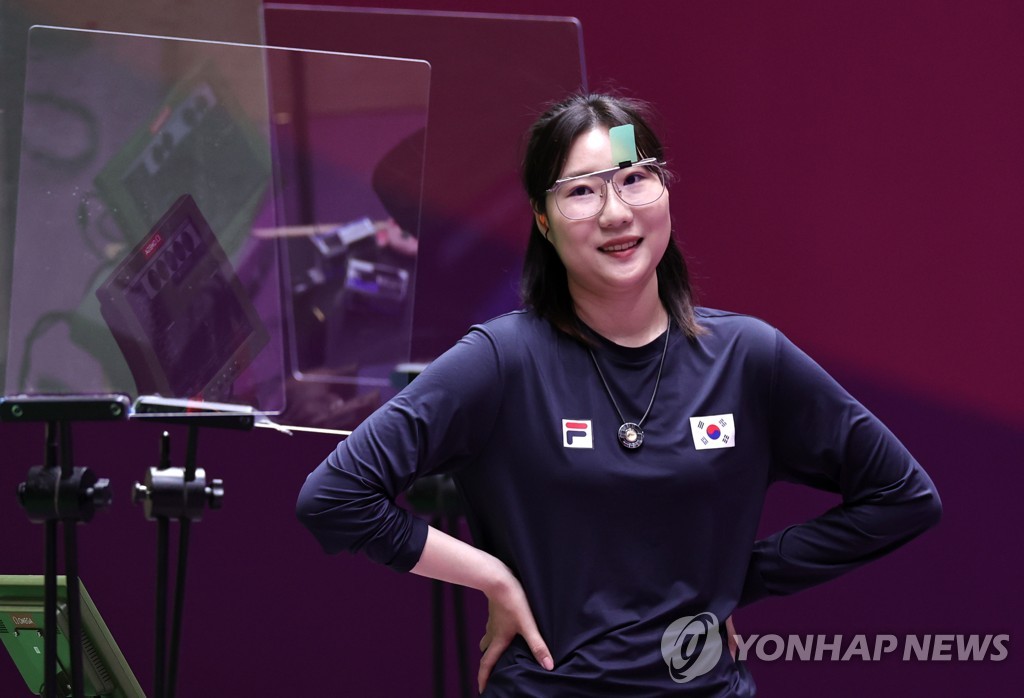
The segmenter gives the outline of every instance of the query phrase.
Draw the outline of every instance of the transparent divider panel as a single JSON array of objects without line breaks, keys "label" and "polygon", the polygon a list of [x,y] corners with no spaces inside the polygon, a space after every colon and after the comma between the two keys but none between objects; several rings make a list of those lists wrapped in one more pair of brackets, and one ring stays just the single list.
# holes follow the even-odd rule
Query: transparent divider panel
[{"label": "transparent divider panel", "polygon": [[[531,222],[531,211],[518,179],[524,132],[549,102],[560,99],[584,85],[581,28],[573,18],[401,11],[267,4],[264,9],[265,44],[423,59],[431,63],[430,123],[425,142],[425,174],[419,235],[419,257],[412,353],[415,360],[426,363],[456,342],[470,326],[518,306],[518,280]],[[397,207],[391,215],[397,221],[410,214]],[[305,370],[302,356],[296,354],[297,370]]]},{"label": "transparent divider panel", "polygon": [[419,218],[431,67],[425,62],[351,56],[345,63],[322,59],[323,54],[293,51],[282,61],[273,61],[271,73],[274,146],[277,177],[277,230],[258,230],[256,235],[277,237],[282,256],[287,373],[288,410],[278,420],[284,424],[349,430],[397,392],[403,381],[400,368],[409,361],[419,243]]},{"label": "transparent divider panel", "polygon": [[[255,44],[261,43],[257,0],[218,0],[214,2],[126,2],[122,0],[0,0],[0,384],[6,372],[8,328],[19,161],[21,149],[22,116],[25,101],[47,100],[51,95],[25,92],[25,74],[30,26],[40,25],[94,29],[152,35],[186,37]],[[95,152],[85,140],[64,139],[61,144],[73,147],[57,149],[51,134],[42,134],[43,139],[23,144],[36,157],[47,160],[54,167],[78,167]],[[74,125],[84,114],[70,110],[64,123]]]},{"label": "transparent divider panel", "polygon": [[[133,398],[150,395],[170,412],[238,411],[277,415],[288,414],[291,376],[286,369],[291,323],[286,297],[288,241],[328,239],[328,234],[298,232],[297,227],[320,225],[320,220],[293,221],[282,215],[275,183],[291,187],[291,178],[275,155],[280,123],[302,124],[316,113],[344,134],[348,122],[369,106],[356,95],[338,95],[338,77],[355,73],[403,89],[420,89],[424,123],[429,67],[419,62],[37,26],[30,32],[26,90],[46,98],[27,101],[24,117],[24,143],[50,138],[54,151],[87,147],[79,167],[58,167],[23,150],[18,198],[5,394],[125,393]],[[326,93],[336,98],[329,108],[309,97]]]}]

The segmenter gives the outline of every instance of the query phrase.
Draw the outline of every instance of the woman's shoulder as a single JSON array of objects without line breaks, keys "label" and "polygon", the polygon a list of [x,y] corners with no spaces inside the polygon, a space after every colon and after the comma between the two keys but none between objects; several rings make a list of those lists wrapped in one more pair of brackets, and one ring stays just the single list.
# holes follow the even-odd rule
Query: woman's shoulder
[{"label": "woman's shoulder", "polygon": [[529,339],[538,339],[554,336],[553,328],[550,323],[539,317],[533,310],[519,309],[499,315],[484,322],[473,326],[470,331],[483,332],[496,341],[502,343],[513,339],[517,344]]},{"label": "woman's shoulder", "polygon": [[516,310],[495,317],[472,327],[464,339],[476,343],[485,343],[491,347],[504,370],[515,371],[517,367],[532,363],[543,362],[558,354],[565,342],[571,341],[546,320],[531,310]]},{"label": "woman's shoulder", "polygon": [[521,363],[521,357],[531,351],[530,347],[544,346],[540,336],[545,330],[546,322],[538,318],[531,311],[517,310],[505,313],[473,326],[450,348],[432,361],[422,375],[445,381],[461,381],[467,371],[497,371],[496,375],[502,375]]},{"label": "woman's shoulder", "polygon": [[699,338],[707,342],[733,344],[738,341],[747,344],[759,345],[768,348],[774,347],[778,336],[778,329],[763,319],[747,314],[705,307],[698,307],[693,310],[696,321],[707,332]]},{"label": "woman's shoulder", "polygon": [[[531,310],[521,309],[499,315],[472,327],[469,333],[480,332],[499,345],[510,343],[514,346],[522,346],[526,343],[549,341],[556,342],[566,337],[549,322]],[[767,321],[752,315],[731,311],[700,306],[693,309],[696,322],[707,332],[701,336],[712,342],[734,341],[738,338],[753,342],[761,341],[774,344],[778,330]]]},{"label": "woman's shoulder", "polygon": [[766,321],[758,317],[744,313],[701,306],[694,308],[695,317],[699,323],[707,327],[716,327],[738,331],[774,331],[775,327]]}]

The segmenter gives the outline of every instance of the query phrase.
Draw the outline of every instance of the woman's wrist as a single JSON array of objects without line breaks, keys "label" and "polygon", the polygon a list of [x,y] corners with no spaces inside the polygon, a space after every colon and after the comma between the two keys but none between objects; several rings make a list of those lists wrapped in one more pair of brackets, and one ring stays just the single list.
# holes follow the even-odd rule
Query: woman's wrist
[{"label": "woman's wrist", "polygon": [[485,573],[484,584],[479,589],[489,598],[501,598],[506,596],[518,585],[518,581],[510,569],[502,561],[490,554],[484,553],[489,559],[489,563]]},{"label": "woman's wrist", "polygon": [[490,598],[494,595],[501,595],[514,588],[516,581],[510,569],[496,557],[448,534],[430,526],[425,544],[418,563],[412,568],[411,573],[480,590]]}]

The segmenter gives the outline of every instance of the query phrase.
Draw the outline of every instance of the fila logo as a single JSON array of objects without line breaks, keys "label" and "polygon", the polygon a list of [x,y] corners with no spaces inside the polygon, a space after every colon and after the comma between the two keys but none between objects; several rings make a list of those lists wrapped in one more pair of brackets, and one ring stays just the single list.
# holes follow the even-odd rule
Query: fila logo
[{"label": "fila logo", "polygon": [[735,427],[732,413],[690,418],[691,434],[693,438],[694,445],[697,450],[725,448],[735,447],[736,440]]},{"label": "fila logo", "polygon": [[592,424],[591,420],[574,420],[562,419],[563,447],[568,448],[593,448],[592,433]]}]

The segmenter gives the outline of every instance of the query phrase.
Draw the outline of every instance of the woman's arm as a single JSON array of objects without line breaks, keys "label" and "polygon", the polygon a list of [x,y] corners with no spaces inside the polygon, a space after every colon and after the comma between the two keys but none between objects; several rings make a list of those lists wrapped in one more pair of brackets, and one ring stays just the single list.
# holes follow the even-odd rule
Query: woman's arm
[{"label": "woman's arm", "polygon": [[419,478],[432,474],[451,471],[470,463],[490,434],[503,388],[496,350],[488,334],[475,330],[435,361],[401,393],[378,410],[349,436],[309,475],[299,494],[296,510],[298,517],[330,554],[345,550],[363,554],[402,573],[410,570],[418,561],[427,536],[427,524],[394,501]]},{"label": "woman's arm", "polygon": [[480,644],[483,653],[478,674],[478,686],[482,693],[492,669],[500,656],[508,647],[516,635],[522,635],[537,661],[547,670],[554,668],[552,656],[539,632],[521,584],[508,567],[497,558],[435,528],[430,526],[420,559],[411,571],[415,574],[480,590],[487,596],[489,605],[489,616],[486,633]]},{"label": "woman's arm", "polygon": [[490,613],[478,678],[481,690],[496,662],[517,634],[522,635],[542,667],[553,668],[552,656],[540,634],[521,585],[509,568],[496,557],[430,526],[394,502],[418,477],[457,468],[471,460],[489,434],[501,397],[502,379],[496,347],[487,332],[474,331],[436,361],[396,398],[376,412],[309,475],[298,498],[297,515],[328,552],[359,552],[394,569],[477,589],[487,595]]},{"label": "woman's arm", "polygon": [[789,527],[755,543],[741,599],[741,606],[768,595],[788,594],[831,579],[898,548],[937,523],[941,515],[941,502],[930,478],[902,444],[873,414],[841,388],[829,375],[781,334],[777,334],[770,404],[773,479],[785,480],[841,494],[842,503],[808,522]]}]

